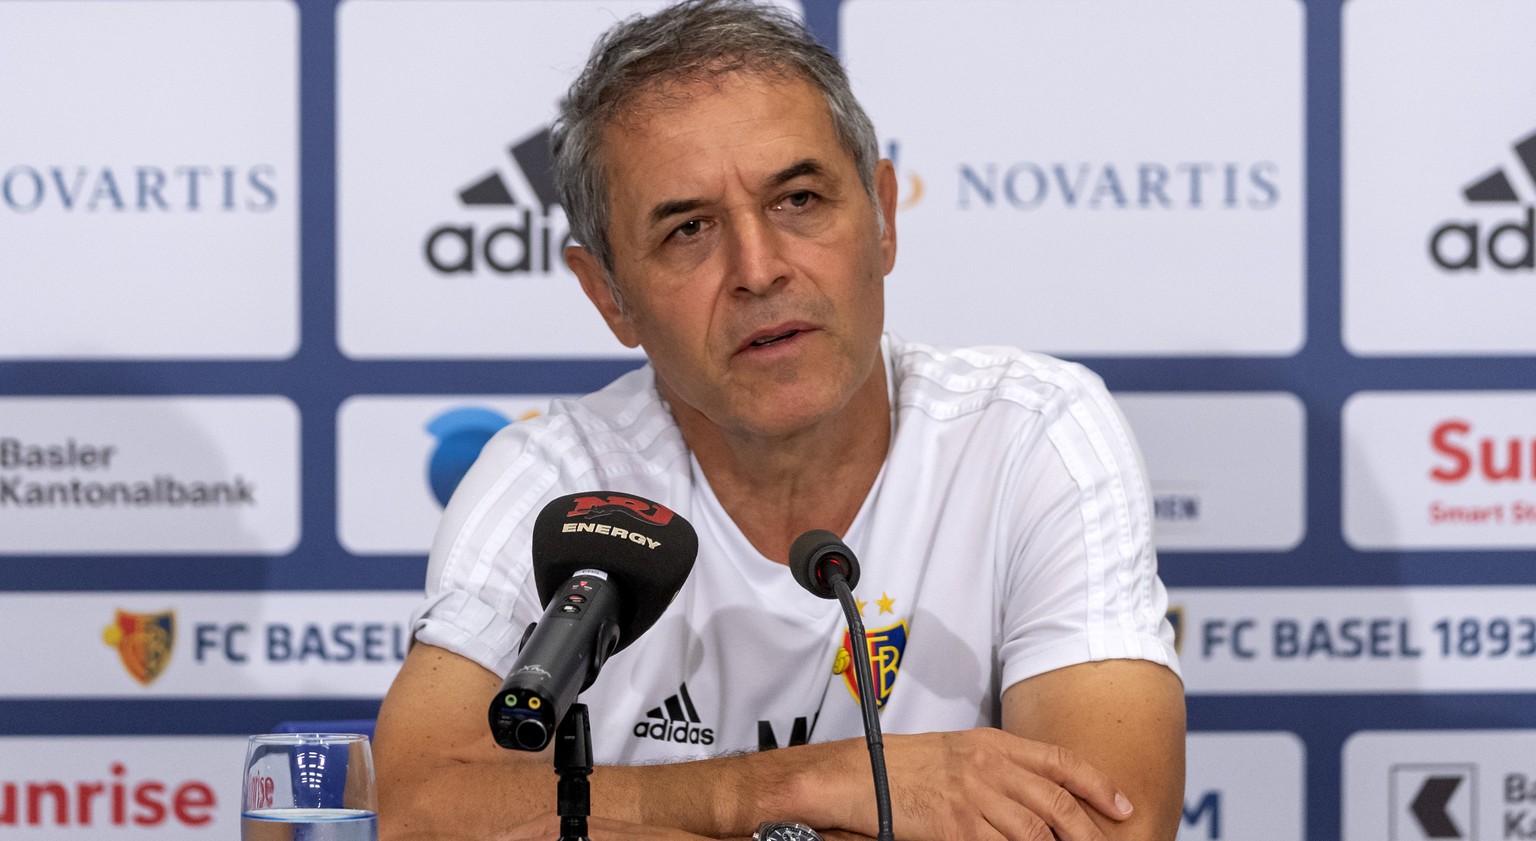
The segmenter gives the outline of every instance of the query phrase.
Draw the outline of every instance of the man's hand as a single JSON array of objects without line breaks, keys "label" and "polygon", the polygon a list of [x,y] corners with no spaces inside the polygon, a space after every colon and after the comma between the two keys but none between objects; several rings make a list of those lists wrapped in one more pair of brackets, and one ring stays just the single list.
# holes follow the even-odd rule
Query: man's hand
[{"label": "man's hand", "polygon": [[[1028,740],[996,729],[884,737],[892,791],[893,823],[899,837],[913,841],[944,839],[1028,841],[1055,838],[1065,841],[1104,841],[1105,836],[1088,813],[1089,808],[1118,821],[1129,815],[1129,802],[1107,775],[1062,748]],[[833,819],[831,825],[872,836],[876,829],[867,759],[855,758],[845,768],[844,812]],[[862,753],[862,741],[847,744]]]},{"label": "man's hand", "polygon": [[[904,841],[1027,839],[1171,841],[1177,833],[1184,781],[1184,712],[1182,686],[1167,667],[1144,661],[1116,660],[1070,666],[1017,683],[1004,694],[1003,722],[1007,732],[991,729],[885,737],[895,832]],[[807,809],[803,822],[874,836],[877,826],[868,761],[862,740],[784,750],[840,749],[829,769],[789,780],[792,801]],[[795,764],[810,770],[829,758],[808,753]]]}]

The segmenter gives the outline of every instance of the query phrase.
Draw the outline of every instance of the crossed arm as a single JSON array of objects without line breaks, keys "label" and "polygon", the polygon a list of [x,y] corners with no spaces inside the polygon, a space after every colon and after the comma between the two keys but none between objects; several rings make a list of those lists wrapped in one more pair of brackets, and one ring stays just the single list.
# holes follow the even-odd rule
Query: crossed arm
[{"label": "crossed arm", "polygon": [[[1168,668],[1144,661],[1112,660],[1063,668],[1017,683],[1003,694],[1003,728],[884,737],[893,793],[894,825],[903,841],[1021,839],[1173,841],[1179,820],[1184,778],[1184,704],[1181,684]],[[529,819],[555,811],[550,757],[500,750],[490,738],[484,710],[500,679],[477,664],[433,646],[416,644],[381,709],[376,739],[381,837],[385,841],[456,838],[495,841],[549,838],[549,821]],[[695,837],[746,838],[765,819],[801,821],[845,840],[872,837],[877,827],[864,741],[846,740],[672,765],[602,767],[593,772],[594,838],[676,841]]]}]

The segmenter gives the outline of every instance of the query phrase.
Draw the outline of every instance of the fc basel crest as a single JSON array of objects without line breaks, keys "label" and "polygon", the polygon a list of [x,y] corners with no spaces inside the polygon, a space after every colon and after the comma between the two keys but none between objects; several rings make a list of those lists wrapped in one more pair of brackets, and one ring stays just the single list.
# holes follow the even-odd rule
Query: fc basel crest
[{"label": "fc basel crest", "polygon": [[[890,696],[900,667],[908,637],[908,625],[906,620],[884,628],[865,630],[871,664],[872,684],[875,691],[877,708],[882,710]],[[853,645],[850,633],[845,630],[842,641],[842,646],[835,659],[834,670],[842,676],[847,687],[855,700],[859,700],[859,692],[852,659]]]},{"label": "fc basel crest", "polygon": [[114,624],[107,626],[103,632],[103,642],[117,649],[121,662],[128,673],[141,684],[147,686],[160,676],[169,663],[175,639],[175,615],[173,610],[154,614],[140,614],[117,610]]}]

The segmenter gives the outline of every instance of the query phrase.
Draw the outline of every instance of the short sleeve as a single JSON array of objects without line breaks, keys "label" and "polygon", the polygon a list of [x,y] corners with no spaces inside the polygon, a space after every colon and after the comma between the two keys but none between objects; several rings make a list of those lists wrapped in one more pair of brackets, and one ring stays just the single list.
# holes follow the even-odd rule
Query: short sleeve
[{"label": "short sleeve", "polygon": [[998,575],[1001,688],[1041,673],[1079,663],[1112,659],[1145,659],[1180,670],[1167,615],[1167,592],[1158,576],[1151,529],[1150,493],[1142,461],[1126,421],[1099,378],[1078,364],[1060,363],[1035,372],[1050,387],[1051,397],[1037,408],[1040,423],[1014,441],[1000,539],[1008,554]]},{"label": "short sleeve", "polygon": [[527,427],[511,426],[503,430],[489,442],[452,497],[437,532],[429,558],[425,600],[414,612],[411,623],[414,639],[466,657],[499,676],[509,671],[526,624],[537,621],[541,613],[532,576],[531,547],[532,524],[542,503],[556,483],[556,470],[529,442]]}]

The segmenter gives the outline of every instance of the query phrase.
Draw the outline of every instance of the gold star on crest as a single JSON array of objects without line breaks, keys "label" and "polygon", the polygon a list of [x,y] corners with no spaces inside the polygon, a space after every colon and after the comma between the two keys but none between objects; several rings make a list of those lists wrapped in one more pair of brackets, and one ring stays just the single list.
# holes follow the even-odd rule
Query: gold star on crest
[{"label": "gold star on crest", "polygon": [[889,595],[882,590],[882,597],[877,602],[879,609],[879,614],[893,613],[893,606],[895,600],[888,596]]},{"label": "gold star on crest", "polygon": [[867,603],[866,601],[856,599],[856,605],[860,616],[864,616],[864,610]]}]

